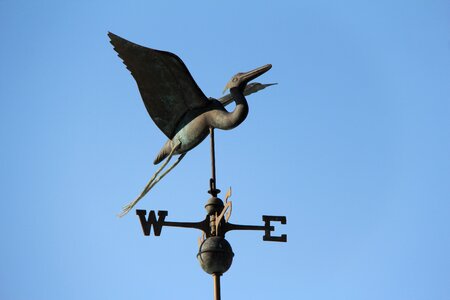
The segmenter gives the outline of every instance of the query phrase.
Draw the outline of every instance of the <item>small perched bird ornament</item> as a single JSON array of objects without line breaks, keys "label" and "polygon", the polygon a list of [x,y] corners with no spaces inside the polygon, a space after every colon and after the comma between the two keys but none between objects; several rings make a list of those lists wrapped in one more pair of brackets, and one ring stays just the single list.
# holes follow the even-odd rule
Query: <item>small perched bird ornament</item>
[{"label": "small perched bird ornament", "polygon": [[[157,126],[168,138],[154,160],[154,165],[164,162],[152,177],[140,195],[134,200],[125,206],[120,216],[127,214],[148,192],[151,188],[179,163],[186,153],[198,145],[208,136],[210,128],[215,128],[227,130],[235,128],[244,121],[248,113],[248,104],[245,97],[274,84],[248,83],[269,70],[272,66],[268,64],[250,71],[236,74],[226,85],[224,92],[229,89],[231,93],[219,99],[207,98],[197,85],[187,68],[180,58],[173,53],[147,48],[128,41],[112,33],[109,33],[110,42],[136,81],[142,98],[149,115]],[[166,167],[173,155],[180,155],[173,165],[159,175]],[[232,112],[228,112],[224,107],[234,101],[236,105]]]}]

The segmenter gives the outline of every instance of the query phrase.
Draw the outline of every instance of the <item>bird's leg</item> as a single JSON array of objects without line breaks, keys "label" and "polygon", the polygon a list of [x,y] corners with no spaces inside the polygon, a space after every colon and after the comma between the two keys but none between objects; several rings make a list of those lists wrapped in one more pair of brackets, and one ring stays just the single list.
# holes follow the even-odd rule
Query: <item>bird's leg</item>
[{"label": "bird's leg", "polygon": [[159,177],[157,178],[158,174],[165,168],[171,159],[174,154],[175,151],[181,147],[181,143],[182,142],[178,141],[177,142],[172,149],[169,155],[160,168],[156,171],[147,184],[144,189],[138,197],[134,200],[128,204],[124,206],[122,212],[117,216],[122,217],[128,213],[150,190],[154,185],[158,182],[169,172],[179,163],[184,156],[186,154],[182,154],[174,164],[166,171]]},{"label": "bird's leg", "polygon": [[[178,141],[177,143],[172,149],[167,158],[160,168],[155,173],[149,181],[143,192],[145,197],[145,194],[149,193],[147,192],[155,185],[153,184],[156,179],[157,181],[161,180],[156,178],[159,173],[165,168],[171,159],[172,157],[174,152],[181,147],[181,142]],[[167,173],[163,173],[163,177],[165,174]]]},{"label": "bird's leg", "polygon": [[157,183],[174,168],[175,168],[178,163],[183,159],[186,154],[187,153],[184,153],[180,155],[175,163],[174,163],[160,176],[154,180],[151,184],[148,189],[149,190]]}]

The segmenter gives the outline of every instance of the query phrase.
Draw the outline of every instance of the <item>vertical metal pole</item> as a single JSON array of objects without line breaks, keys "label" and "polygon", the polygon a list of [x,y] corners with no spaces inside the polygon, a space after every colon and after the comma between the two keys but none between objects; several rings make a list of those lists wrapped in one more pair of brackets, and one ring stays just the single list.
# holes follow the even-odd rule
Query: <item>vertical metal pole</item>
[{"label": "vertical metal pole", "polygon": [[212,196],[217,197],[217,194],[221,191],[216,188],[216,177],[215,158],[215,146],[214,133],[214,129],[215,128],[211,127],[209,128],[210,132],[211,142],[211,155],[212,173],[212,177],[210,181],[210,190],[209,192]]},{"label": "vertical metal pole", "polygon": [[[216,178],[215,157],[215,149],[214,128],[212,127],[209,128],[211,140],[211,155],[212,173],[212,177],[210,183],[210,192],[213,197],[217,197],[217,195],[220,191],[216,188]],[[214,300],[221,300],[220,282],[220,278],[221,274],[214,273],[213,275],[212,273],[214,285]]]},{"label": "vertical metal pole", "polygon": [[219,300],[221,299],[220,282],[220,274],[213,274],[214,286],[214,300]]},{"label": "vertical metal pole", "polygon": [[210,129],[211,145],[211,152],[212,170],[212,178],[214,181],[215,184],[216,182],[216,178],[215,161],[215,145],[214,132],[214,128],[212,127],[208,128]]}]

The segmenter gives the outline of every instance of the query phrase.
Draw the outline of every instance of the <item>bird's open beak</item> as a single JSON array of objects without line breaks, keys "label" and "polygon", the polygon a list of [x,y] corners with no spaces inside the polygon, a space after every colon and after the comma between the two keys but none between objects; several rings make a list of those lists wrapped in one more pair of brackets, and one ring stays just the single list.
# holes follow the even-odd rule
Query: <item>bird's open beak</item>
[{"label": "bird's open beak", "polygon": [[242,84],[242,83],[246,84],[250,81],[260,76],[272,68],[272,64],[266,64],[266,65],[244,73],[241,73],[235,76],[226,86],[224,90],[224,92],[228,89],[233,87],[237,84]]}]

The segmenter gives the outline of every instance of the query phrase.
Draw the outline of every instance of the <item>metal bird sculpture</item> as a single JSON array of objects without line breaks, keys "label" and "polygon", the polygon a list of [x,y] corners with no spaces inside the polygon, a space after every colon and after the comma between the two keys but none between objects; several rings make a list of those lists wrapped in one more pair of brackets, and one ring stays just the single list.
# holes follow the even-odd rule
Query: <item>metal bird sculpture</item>
[{"label": "metal bird sculpture", "polygon": [[[248,113],[248,106],[245,96],[263,89],[273,84],[248,83],[269,70],[272,66],[268,64],[248,72],[235,74],[226,86],[224,92],[229,89],[231,93],[219,99],[207,98],[196,83],[185,65],[179,57],[172,53],[148,48],[130,42],[112,33],[108,33],[112,45],[136,81],[142,98],[148,113],[161,131],[167,136],[168,140],[161,149],[154,160],[154,164],[158,164],[164,160],[163,164],[152,177],[140,195],[133,201],[124,207],[120,217],[129,212],[139,200],[143,198],[153,186],[177,165],[188,151],[195,147],[208,136],[210,128],[215,128],[228,130],[236,127],[244,121]],[[180,155],[175,163],[159,176],[173,155]],[[228,112],[224,107],[233,101],[237,104],[233,112]]]}]

